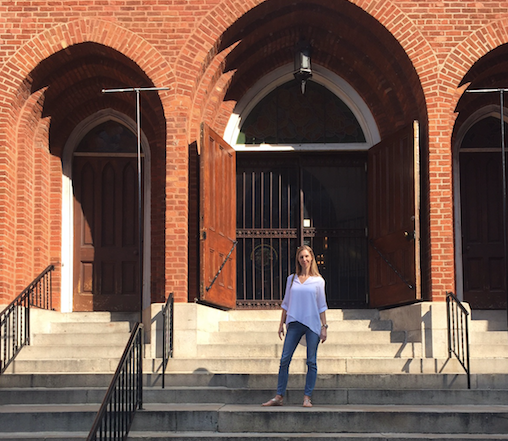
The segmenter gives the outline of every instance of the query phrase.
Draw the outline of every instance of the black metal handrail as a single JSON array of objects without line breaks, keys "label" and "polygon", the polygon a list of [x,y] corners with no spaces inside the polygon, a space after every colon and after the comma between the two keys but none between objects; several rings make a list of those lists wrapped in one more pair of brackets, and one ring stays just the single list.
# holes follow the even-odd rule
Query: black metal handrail
[{"label": "black metal handrail", "polygon": [[469,313],[453,293],[449,292],[446,294],[447,306],[448,334],[448,345],[449,359],[454,355],[467,373],[467,378],[468,390],[471,386],[470,355],[469,342]]},{"label": "black metal handrail", "polygon": [[165,373],[169,358],[173,358],[173,352],[174,310],[174,296],[171,292],[166,302],[162,309],[163,325],[163,352],[162,375],[162,388],[165,388]]},{"label": "black metal handrail", "polygon": [[0,375],[4,372],[12,362],[24,346],[30,344],[30,307],[36,307],[42,309],[53,309],[52,304],[52,272],[54,269],[54,265],[50,265],[29,284],[0,314]]},{"label": "black metal handrail", "polygon": [[124,440],[128,435],[136,410],[142,408],[143,400],[143,373],[142,369],[143,355],[143,325],[138,322],[135,325],[114,376],[107,391],[86,441],[107,440]]}]

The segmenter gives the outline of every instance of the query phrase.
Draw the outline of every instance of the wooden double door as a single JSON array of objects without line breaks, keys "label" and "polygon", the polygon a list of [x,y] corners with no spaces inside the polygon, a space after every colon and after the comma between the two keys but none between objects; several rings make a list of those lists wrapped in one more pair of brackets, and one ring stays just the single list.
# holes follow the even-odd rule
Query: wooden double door
[{"label": "wooden double door", "polygon": [[419,161],[418,126],[417,122],[371,148],[368,153],[344,154],[282,154],[253,153],[240,156],[215,133],[204,125],[200,145],[200,301],[223,307],[272,308],[283,299],[286,278],[294,269],[294,253],[300,244],[307,243],[313,247],[318,265],[327,282],[327,295],[331,307],[374,307],[401,304],[421,299],[420,281],[419,188]]}]

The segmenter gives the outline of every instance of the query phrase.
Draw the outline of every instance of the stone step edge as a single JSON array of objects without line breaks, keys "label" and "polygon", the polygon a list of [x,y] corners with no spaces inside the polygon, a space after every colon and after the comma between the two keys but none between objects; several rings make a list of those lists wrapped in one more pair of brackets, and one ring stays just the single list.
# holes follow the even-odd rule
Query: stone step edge
[{"label": "stone step edge", "polygon": [[[310,432],[305,434],[283,433],[260,433],[256,432],[244,433],[228,433],[204,431],[200,432],[169,432],[145,431],[141,432],[131,431],[126,440],[163,441],[168,439],[175,440],[181,439],[190,440],[202,440],[206,439],[217,440],[260,441],[285,441],[293,439],[304,440],[336,439],[369,441],[393,439],[406,441],[410,439],[429,441],[429,434],[405,433],[371,433],[367,434],[349,433],[316,433]],[[83,440],[88,436],[88,432],[20,432],[12,434],[0,432],[0,440],[22,440],[26,441],[55,440],[64,441],[78,439]],[[508,434],[437,434],[431,434],[433,441],[442,441],[449,440],[478,441],[491,440],[495,441],[508,440]]]},{"label": "stone step edge", "polygon": [[[315,433],[311,432],[303,434],[287,433],[277,433],[267,432],[263,433],[253,432],[248,433],[200,432],[137,432],[133,431],[128,434],[127,441],[135,440],[152,441],[179,440],[223,440],[256,441],[319,440],[335,439],[348,441],[352,440],[365,441],[375,441],[398,440],[409,441],[407,440],[438,441],[456,440],[465,441],[483,441],[490,440],[495,441],[508,440],[508,435],[504,434],[440,434],[396,433]],[[30,437],[27,441],[31,441]]]},{"label": "stone step edge", "polygon": [[[189,413],[202,411],[211,412],[222,412],[233,413],[237,412],[260,413],[287,413],[291,412],[299,414],[306,412],[325,414],[332,413],[352,413],[356,412],[387,413],[395,412],[416,414],[429,413],[468,414],[487,413],[492,415],[508,413],[508,404],[504,405],[481,404],[476,405],[406,404],[399,405],[395,404],[316,404],[311,408],[305,408],[299,404],[290,404],[278,407],[263,407],[259,404],[238,404],[210,403],[144,403],[143,408],[135,413],[164,413],[168,412]],[[41,404],[19,405],[0,405],[0,414],[21,414],[25,413],[40,414],[82,413],[97,412],[100,406],[99,402],[88,404]]]}]

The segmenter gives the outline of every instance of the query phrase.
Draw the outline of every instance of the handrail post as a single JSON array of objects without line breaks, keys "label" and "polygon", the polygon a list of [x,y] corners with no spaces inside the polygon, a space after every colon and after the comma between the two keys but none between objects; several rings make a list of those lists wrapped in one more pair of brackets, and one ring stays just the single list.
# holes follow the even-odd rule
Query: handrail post
[{"label": "handrail post", "polygon": [[173,354],[173,346],[174,314],[174,296],[171,292],[167,299],[165,304],[162,308],[162,320],[163,318],[162,330],[163,334],[162,339],[163,350],[162,371],[162,388],[165,389],[165,373],[169,358],[172,358]]},{"label": "handrail post", "polygon": [[138,347],[139,354],[138,355],[138,388],[139,392],[138,401],[139,402],[138,409],[142,410],[143,408],[143,354],[144,329],[145,328],[141,327],[141,331],[138,335],[139,342]]},{"label": "handrail post", "polygon": [[453,293],[447,291],[446,296],[448,328],[448,348],[449,358],[451,358],[453,353],[464,369],[467,375],[467,381],[468,389],[472,388],[471,387],[470,356],[469,339],[469,326],[468,321],[469,313],[464,307]]}]

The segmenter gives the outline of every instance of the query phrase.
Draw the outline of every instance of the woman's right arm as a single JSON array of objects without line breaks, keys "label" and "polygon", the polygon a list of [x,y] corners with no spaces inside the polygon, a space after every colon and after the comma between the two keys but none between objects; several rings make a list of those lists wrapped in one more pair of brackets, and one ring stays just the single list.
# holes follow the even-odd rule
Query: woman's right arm
[{"label": "woman's right arm", "polygon": [[287,313],[285,309],[282,309],[281,319],[278,332],[279,337],[282,341],[282,337],[284,336],[284,325],[286,321],[286,319]]}]

